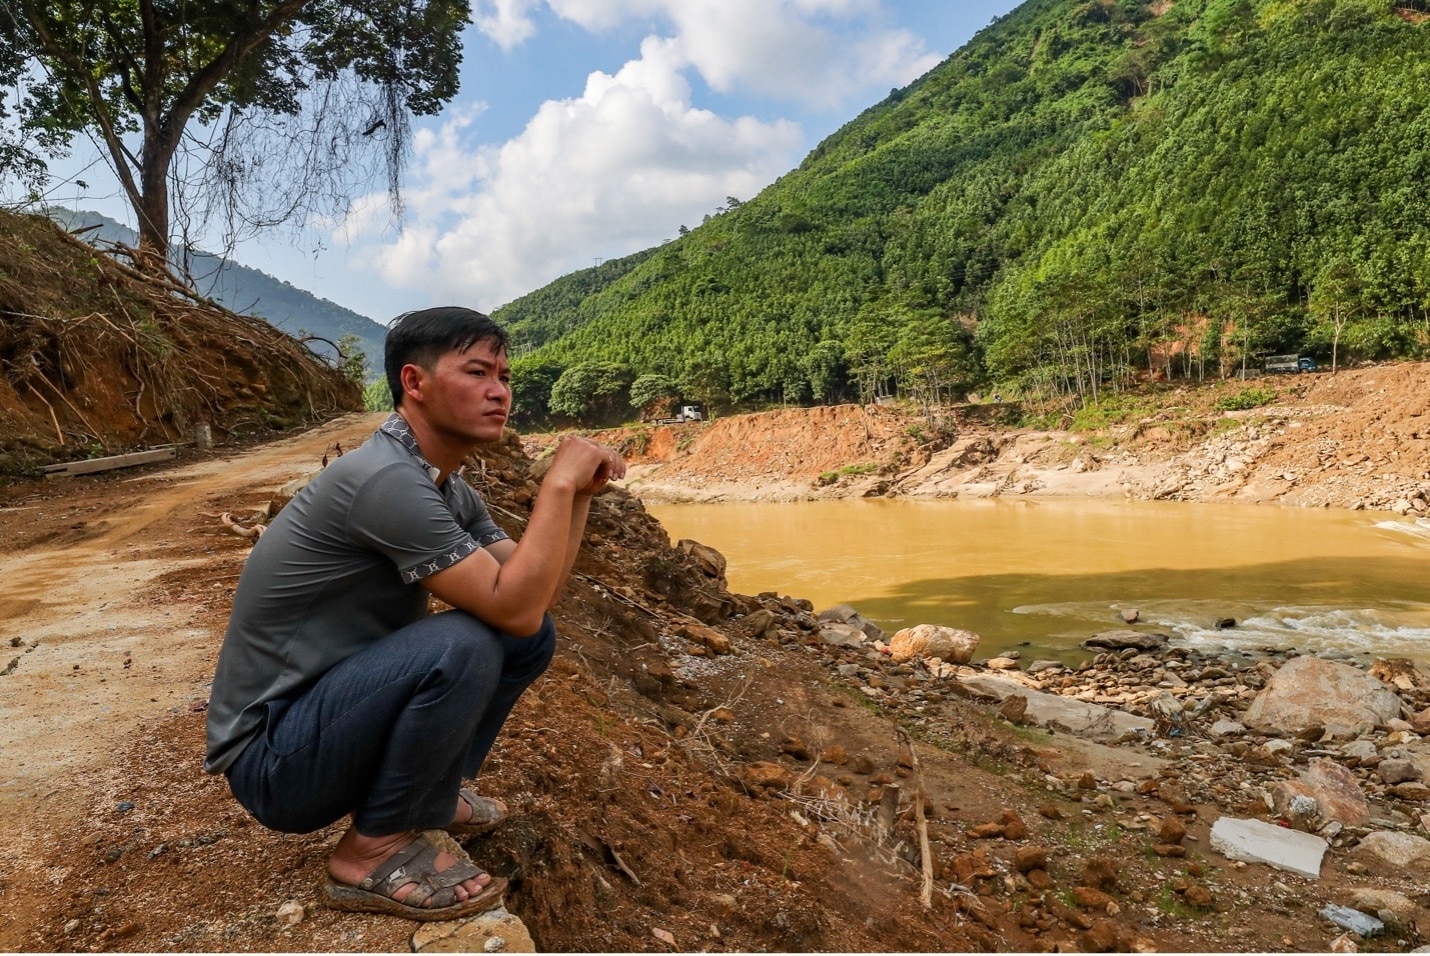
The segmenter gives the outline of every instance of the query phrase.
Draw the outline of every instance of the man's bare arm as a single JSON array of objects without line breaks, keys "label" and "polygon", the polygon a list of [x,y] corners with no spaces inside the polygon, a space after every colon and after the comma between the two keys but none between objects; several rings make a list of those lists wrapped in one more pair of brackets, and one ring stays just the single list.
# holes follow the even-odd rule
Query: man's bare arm
[{"label": "man's bare arm", "polygon": [[548,470],[526,529],[518,543],[505,542],[478,551],[453,566],[425,578],[422,583],[437,597],[510,634],[524,635],[535,633],[540,627],[543,615],[554,603],[575,559],[589,510],[590,499],[612,479],[624,476],[625,464],[617,452],[585,438],[568,438],[559,446],[552,467]]}]

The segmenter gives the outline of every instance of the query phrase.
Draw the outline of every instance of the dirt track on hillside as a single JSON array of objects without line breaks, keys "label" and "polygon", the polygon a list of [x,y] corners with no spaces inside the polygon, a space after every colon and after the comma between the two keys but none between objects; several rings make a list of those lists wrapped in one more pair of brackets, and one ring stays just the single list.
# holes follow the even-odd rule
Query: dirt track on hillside
[{"label": "dirt track on hillside", "polygon": [[[0,507],[0,535],[11,544],[0,556],[0,621],[0,666],[9,665],[0,697],[0,818],[42,820],[47,826],[10,832],[0,851],[10,874],[76,816],[102,812],[97,796],[74,785],[82,775],[104,768],[120,741],[135,730],[204,703],[229,599],[249,544],[201,513],[261,506],[277,485],[316,468],[335,443],[360,444],[375,428],[373,416],[358,413],[246,453],[196,453],[183,467],[54,480],[22,488]],[[211,601],[173,601],[168,584],[175,577],[205,581]],[[0,949],[24,949],[28,942],[5,933],[8,917],[0,922]]]}]

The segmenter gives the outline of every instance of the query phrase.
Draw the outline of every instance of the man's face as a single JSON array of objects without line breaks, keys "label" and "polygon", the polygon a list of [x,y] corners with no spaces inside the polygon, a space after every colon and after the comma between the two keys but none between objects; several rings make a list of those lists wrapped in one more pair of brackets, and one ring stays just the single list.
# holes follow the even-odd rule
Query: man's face
[{"label": "man's face", "polygon": [[433,429],[458,440],[472,442],[493,442],[499,440],[510,411],[511,402],[510,371],[505,351],[489,340],[476,342],[464,352],[448,352],[439,359],[431,372],[419,369],[421,376],[420,412]]}]

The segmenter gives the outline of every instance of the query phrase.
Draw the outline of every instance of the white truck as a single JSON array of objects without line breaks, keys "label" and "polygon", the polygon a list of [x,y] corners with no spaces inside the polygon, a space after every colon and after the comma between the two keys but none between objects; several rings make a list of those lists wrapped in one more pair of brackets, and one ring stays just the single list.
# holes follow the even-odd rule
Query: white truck
[{"label": "white truck", "polygon": [[703,422],[703,411],[699,405],[683,405],[675,416],[657,420],[656,424],[679,424],[687,422]]}]

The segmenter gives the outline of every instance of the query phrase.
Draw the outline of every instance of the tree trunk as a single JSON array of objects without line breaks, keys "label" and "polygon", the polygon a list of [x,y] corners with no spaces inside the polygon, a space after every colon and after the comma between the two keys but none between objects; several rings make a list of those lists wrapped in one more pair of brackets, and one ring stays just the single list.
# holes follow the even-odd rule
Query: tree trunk
[{"label": "tree trunk", "polygon": [[139,195],[130,197],[138,222],[139,250],[146,263],[167,267],[169,244],[170,208],[167,184],[167,174],[168,162],[156,169],[157,164],[147,163],[141,172],[141,190]]}]

